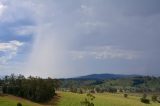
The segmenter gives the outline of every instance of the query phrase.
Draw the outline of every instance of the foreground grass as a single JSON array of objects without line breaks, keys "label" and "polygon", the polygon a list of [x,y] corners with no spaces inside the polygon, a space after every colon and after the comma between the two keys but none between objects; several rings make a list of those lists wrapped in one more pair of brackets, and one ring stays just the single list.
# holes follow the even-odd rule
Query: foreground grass
[{"label": "foreground grass", "polygon": [[18,102],[22,103],[23,106],[42,106],[42,105],[35,103],[32,102],[21,98],[9,95],[7,96],[0,96],[0,106],[17,106],[17,105]]},{"label": "foreground grass", "polygon": [[[51,101],[43,105],[38,104],[18,97],[12,96],[0,96],[0,106],[17,106],[17,103],[20,102],[21,102],[23,106],[81,106],[80,103],[80,101],[84,100],[84,99],[86,96],[86,94],[80,94],[68,92],[58,92],[58,96],[57,96]],[[124,94],[115,94],[107,93],[103,93],[101,94],[94,94],[95,98],[96,97],[94,101],[95,106],[160,106],[160,103],[152,102],[149,104],[145,104],[140,102],[140,96],[131,95],[130,94],[128,98],[124,98],[123,95]]]},{"label": "foreground grass", "polygon": [[[160,106],[160,103],[156,103],[152,102],[149,104],[145,104],[140,102],[140,97],[136,96],[129,96],[128,98],[124,98],[122,94],[117,94],[106,93],[102,94],[97,94],[93,95],[97,98],[94,101],[95,106]],[[84,100],[84,99],[86,96],[86,94],[79,94],[67,92],[59,92],[60,97],[61,95],[61,99],[60,99],[58,104],[56,105],[58,106],[81,106],[80,103],[80,101]]]}]

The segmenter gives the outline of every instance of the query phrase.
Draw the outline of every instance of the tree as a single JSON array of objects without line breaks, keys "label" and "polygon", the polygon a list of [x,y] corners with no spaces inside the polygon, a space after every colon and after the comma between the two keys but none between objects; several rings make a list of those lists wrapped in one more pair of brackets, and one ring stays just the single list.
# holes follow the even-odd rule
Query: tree
[{"label": "tree", "polygon": [[128,96],[128,94],[125,93],[124,96],[126,99]]},{"label": "tree", "polygon": [[26,78],[22,75],[16,76],[13,74],[11,76],[7,76],[3,79],[4,81],[4,83],[2,87],[4,93],[6,93],[21,97],[37,102],[44,102],[49,100],[52,99],[52,98],[55,94],[55,84],[54,79],[49,78],[45,79],[43,79],[39,77],[35,77],[29,76],[31,77]]},{"label": "tree", "polygon": [[17,106],[22,106],[22,104],[21,103],[17,103]]},{"label": "tree", "polygon": [[93,100],[95,99],[95,96],[91,95],[93,94],[88,93],[87,95],[87,99],[86,97],[85,100],[80,102],[82,106],[94,106]]},{"label": "tree", "polygon": [[157,101],[157,95],[152,95],[152,101],[155,102]]}]

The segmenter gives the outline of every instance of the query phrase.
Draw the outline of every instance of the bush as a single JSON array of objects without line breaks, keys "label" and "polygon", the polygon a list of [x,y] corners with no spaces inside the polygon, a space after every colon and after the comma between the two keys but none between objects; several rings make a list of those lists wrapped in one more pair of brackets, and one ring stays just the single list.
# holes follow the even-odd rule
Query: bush
[{"label": "bush", "polygon": [[93,90],[91,90],[90,93],[95,93],[95,91]]},{"label": "bush", "polygon": [[157,101],[157,96],[155,95],[152,96],[152,101],[155,102]]},{"label": "bush", "polygon": [[124,94],[124,97],[127,98],[128,96],[128,94]]},{"label": "bush", "polygon": [[157,102],[160,103],[160,96],[158,97],[157,98]]},{"label": "bush", "polygon": [[17,106],[22,106],[22,104],[21,103],[17,103]]},{"label": "bush", "polygon": [[144,103],[149,104],[150,102],[150,100],[145,98],[141,98],[141,102]]},{"label": "bush", "polygon": [[81,88],[79,92],[81,94],[83,94],[83,92]]},{"label": "bush", "polygon": [[149,98],[148,100],[147,98],[147,94],[143,94],[142,99],[141,97],[141,102],[144,103],[149,104],[150,102]]}]

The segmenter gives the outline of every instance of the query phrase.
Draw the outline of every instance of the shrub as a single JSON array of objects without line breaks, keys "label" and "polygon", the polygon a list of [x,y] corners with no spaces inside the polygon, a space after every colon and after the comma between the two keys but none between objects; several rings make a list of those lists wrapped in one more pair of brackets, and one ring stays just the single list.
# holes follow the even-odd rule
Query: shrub
[{"label": "shrub", "polygon": [[160,96],[157,97],[157,102],[160,103]]},{"label": "shrub", "polygon": [[99,93],[101,92],[101,90],[98,86],[96,89],[95,87],[95,91]]},{"label": "shrub", "polygon": [[83,92],[81,88],[79,92],[81,94],[83,94]]},{"label": "shrub", "polygon": [[150,100],[145,98],[141,98],[141,102],[144,103],[149,104],[150,102]]},{"label": "shrub", "polygon": [[143,94],[142,98],[140,99],[142,103],[144,103],[149,104],[150,102],[149,98],[148,100],[147,98],[147,94]]},{"label": "shrub", "polygon": [[128,96],[128,94],[125,93],[124,96],[126,99]]},{"label": "shrub", "polygon": [[91,90],[90,93],[95,93],[95,91],[93,90]]},{"label": "shrub", "polygon": [[17,106],[22,106],[22,104],[21,103],[17,103]]},{"label": "shrub", "polygon": [[157,96],[155,95],[152,96],[152,101],[155,102],[157,101]]}]

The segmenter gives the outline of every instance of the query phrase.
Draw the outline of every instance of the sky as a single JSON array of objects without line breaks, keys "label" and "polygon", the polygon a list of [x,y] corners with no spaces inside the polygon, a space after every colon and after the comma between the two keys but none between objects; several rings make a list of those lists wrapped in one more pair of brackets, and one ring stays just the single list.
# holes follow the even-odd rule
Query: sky
[{"label": "sky", "polygon": [[160,0],[0,0],[0,76],[4,75],[8,75],[12,73],[19,74],[44,77],[63,78],[72,77],[90,74],[110,73],[117,74],[132,74],[149,75],[160,76],[160,9]]}]

